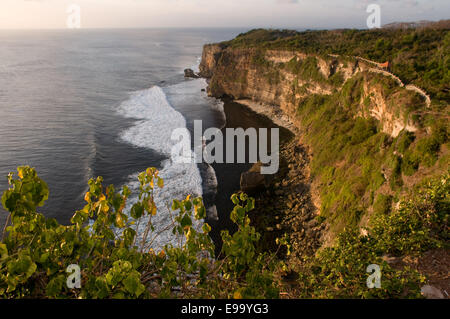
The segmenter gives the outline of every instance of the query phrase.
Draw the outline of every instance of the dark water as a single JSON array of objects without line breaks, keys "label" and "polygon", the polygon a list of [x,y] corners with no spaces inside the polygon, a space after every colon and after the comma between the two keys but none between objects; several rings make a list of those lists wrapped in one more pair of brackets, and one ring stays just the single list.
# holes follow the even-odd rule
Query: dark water
[{"label": "dark water", "polygon": [[[186,94],[190,96],[183,102],[183,88],[178,90],[172,86],[184,83],[183,69],[197,64],[204,44],[232,38],[244,30],[225,29],[203,30],[104,30],[54,31],[0,31],[0,191],[7,188],[6,175],[20,165],[29,165],[36,168],[40,176],[50,185],[50,198],[45,206],[39,210],[46,215],[67,224],[74,211],[81,208],[88,179],[100,175],[104,177],[106,184],[121,185],[129,180],[130,175],[152,166],[162,167],[162,161],[168,157],[158,150],[121,138],[121,134],[135,125],[140,120],[122,114],[116,110],[125,101],[130,100],[130,93],[151,88],[156,85],[163,89],[173,107],[185,116],[188,128],[195,119],[203,119],[206,127],[224,125],[218,110],[206,106],[209,102],[198,89],[199,98],[196,103],[192,87]],[[0,224],[4,223],[6,214],[0,207]],[[159,136],[147,136],[150,140]]]},{"label": "dark water", "polygon": [[[217,209],[219,218],[217,222],[207,221],[213,225],[211,235],[216,244],[216,248],[221,246],[221,237],[220,232],[225,229],[234,230],[235,226],[232,222],[229,217],[234,205],[230,199],[231,195],[239,191],[240,179],[242,173],[247,171],[251,168],[253,164],[247,162],[242,164],[236,163],[232,164],[228,163],[213,163],[212,165],[215,171],[218,181],[217,196],[215,202]],[[271,128],[279,128],[280,145],[288,141],[293,137],[293,133],[286,129],[278,126],[265,116],[256,113],[247,107],[225,98],[224,109],[226,116],[226,126],[222,130],[224,138],[224,143],[226,143],[226,135],[225,131],[227,127],[232,128],[242,127],[243,129],[254,128],[258,130],[260,128],[268,128],[268,149],[270,153],[273,149],[270,142],[271,138],[270,131]],[[248,142],[245,150],[247,159],[249,152]]]}]

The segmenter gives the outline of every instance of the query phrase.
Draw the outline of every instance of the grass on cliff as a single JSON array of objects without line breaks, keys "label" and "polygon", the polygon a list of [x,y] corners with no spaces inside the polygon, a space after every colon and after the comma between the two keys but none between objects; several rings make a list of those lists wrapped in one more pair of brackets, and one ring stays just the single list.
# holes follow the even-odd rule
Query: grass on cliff
[{"label": "grass on cliff", "polygon": [[[408,266],[400,268],[392,266],[382,259],[383,255],[397,256],[419,256],[427,250],[443,248],[448,250],[449,244],[448,219],[450,208],[450,176],[448,172],[436,178],[425,180],[409,191],[407,195],[399,201],[398,209],[391,207],[391,197],[382,197],[377,200],[377,210],[368,229],[368,234],[363,234],[355,227],[349,227],[340,233],[336,242],[332,247],[323,248],[315,256],[309,257],[299,270],[297,293],[299,297],[310,298],[421,298],[420,287],[426,283],[426,277]],[[367,289],[368,277],[370,273],[368,265],[379,265],[381,273],[380,287],[376,289]]]},{"label": "grass on cliff", "polygon": [[282,68],[286,70],[304,80],[310,81],[322,84],[326,84],[330,85],[334,88],[340,87],[344,82],[344,77],[342,73],[338,72],[334,73],[328,78],[322,73],[319,67],[317,57],[310,56],[303,60],[299,59],[295,57],[291,59],[291,60],[284,64],[280,64]]},{"label": "grass on cliff", "polygon": [[343,56],[359,56],[379,62],[391,61],[392,67],[392,72],[397,75],[406,83],[413,83],[422,88],[431,95],[434,103],[443,107],[450,103],[450,93],[449,89],[450,77],[450,33],[448,28],[428,28],[424,29],[407,29],[347,30],[313,31],[298,32],[285,30],[268,30],[258,29],[242,34],[230,41],[222,43],[226,46],[267,49],[297,50],[306,53],[318,55],[325,57],[329,54],[337,54]]},{"label": "grass on cliff", "polygon": [[[46,218],[35,210],[44,204],[50,193],[47,186],[31,167],[19,167],[17,180],[11,172],[8,178],[10,188],[3,193],[2,204],[9,214],[12,225],[6,228],[0,246],[0,298],[54,298],[69,299],[140,298],[278,298],[285,285],[283,278],[290,270],[291,266],[278,259],[276,255],[258,251],[256,245],[262,236],[251,226],[248,214],[254,207],[254,200],[243,193],[233,195],[231,199],[235,206],[229,217],[237,226],[236,233],[222,232],[223,246],[220,259],[213,259],[214,247],[208,234],[211,229],[206,223],[198,230],[192,221],[204,219],[206,212],[200,197],[173,201],[172,208],[174,215],[173,232],[182,238],[180,246],[167,245],[157,253],[141,244],[139,248],[137,242],[147,243],[146,238],[137,237],[133,224],[143,222],[147,230],[144,235],[155,236],[151,217],[158,213],[153,198],[154,191],[164,187],[164,181],[158,177],[157,169],[151,168],[139,175],[140,187],[139,201],[133,204],[129,213],[123,211],[131,191],[125,186],[121,192],[116,192],[113,186],[103,189],[101,178],[91,179],[85,198],[87,204],[82,210],[75,212],[69,226],[60,225],[54,219]],[[420,287],[425,281],[425,277],[410,268],[394,269],[380,258],[387,253],[396,255],[416,254],[432,248],[448,246],[448,213],[450,209],[450,175],[446,173],[435,179],[426,181],[401,200],[398,208],[394,209],[383,203],[384,209],[377,212],[367,236],[360,235],[356,228],[350,227],[341,233],[335,245],[321,250],[302,264],[296,284],[294,298],[385,298],[420,297]],[[367,287],[367,266],[378,264],[382,273],[381,287],[373,290]],[[76,264],[80,270],[80,286],[69,287],[68,267]],[[288,253],[291,247],[284,236],[276,241],[280,248],[285,246]],[[93,224],[86,223],[91,217]]]},{"label": "grass on cliff", "polygon": [[[386,184],[385,191],[395,194],[401,191],[404,177],[414,175],[420,167],[429,168],[436,164],[442,147],[448,147],[448,122],[444,119],[422,119],[422,124],[430,129],[430,134],[421,134],[417,137],[415,133],[403,131],[395,138],[383,132],[380,123],[372,117],[355,116],[361,103],[363,81],[361,75],[347,81],[341,90],[331,95],[311,95],[301,100],[298,106],[298,115],[308,144],[312,146],[313,154],[311,164],[311,175],[317,182],[321,200],[321,218],[326,218],[337,233],[347,226],[356,226],[374,203],[377,193]],[[446,163],[445,159],[437,164],[440,170],[445,169]],[[392,91],[387,94],[396,94]]]}]

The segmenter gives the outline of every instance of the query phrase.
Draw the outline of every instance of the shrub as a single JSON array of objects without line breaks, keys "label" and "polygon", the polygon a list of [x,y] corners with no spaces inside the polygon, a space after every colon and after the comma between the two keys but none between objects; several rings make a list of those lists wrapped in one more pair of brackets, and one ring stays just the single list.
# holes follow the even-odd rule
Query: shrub
[{"label": "shrub", "polygon": [[377,215],[384,215],[388,214],[391,210],[391,209],[393,198],[391,195],[379,194],[377,197],[373,206],[374,213]]},{"label": "shrub", "polygon": [[403,159],[398,156],[393,156],[392,168],[392,172],[389,180],[390,182],[390,186],[392,190],[395,190],[403,185],[403,180],[401,174],[402,164],[402,160]]},{"label": "shrub", "polygon": [[[223,247],[221,260],[214,260],[214,246],[208,234],[211,229],[205,222],[199,230],[192,221],[205,219],[205,209],[201,198],[174,200],[172,206],[174,224],[173,231],[180,239],[180,246],[167,245],[156,254],[147,244],[149,238],[159,236],[154,231],[151,217],[158,213],[154,201],[154,191],[165,186],[154,167],[139,175],[140,188],[139,199],[131,208],[129,214],[124,211],[131,192],[126,185],[119,194],[112,185],[103,189],[101,177],[89,180],[89,190],[85,195],[86,206],[73,215],[70,226],[63,226],[37,212],[36,208],[43,205],[49,194],[47,185],[37,175],[34,169],[27,167],[18,167],[18,179],[14,179],[11,172],[8,178],[10,188],[3,193],[2,204],[9,212],[12,225],[7,227],[0,245],[0,298],[116,298],[189,297],[230,298],[237,292],[244,298],[277,298],[278,290],[274,283],[274,269],[278,265],[273,255],[256,252],[255,245],[260,236],[250,224],[247,213],[254,208],[254,200],[244,194],[231,197],[236,206],[230,216],[239,228],[232,236],[227,232],[222,233]],[[81,272],[81,289],[69,289],[66,283],[68,265],[79,265]],[[133,225],[137,222],[146,226],[143,234],[137,234]]]},{"label": "shrub", "polygon": [[421,164],[422,162],[425,166],[430,167],[436,162],[437,158],[437,153],[439,152],[440,146],[438,139],[434,136],[424,138],[418,141],[416,147],[417,156],[421,159]]},{"label": "shrub", "polygon": [[412,175],[418,170],[420,162],[420,158],[418,157],[417,153],[409,150],[405,152],[405,153],[402,160],[402,171],[405,175],[410,176]]},{"label": "shrub", "polygon": [[373,235],[378,238],[377,245],[377,249],[388,253],[397,254],[416,253],[424,251],[431,248],[443,247],[448,240],[449,236],[448,231],[448,215],[450,211],[450,201],[449,197],[450,185],[450,175],[447,173],[438,178],[424,182],[411,192],[409,196],[400,202],[399,208],[394,211],[390,214],[380,214],[376,215],[372,222],[373,230]]},{"label": "shrub", "polygon": [[330,84],[336,87],[342,86],[345,81],[344,76],[344,74],[340,71],[335,73],[328,79],[328,80]]},{"label": "shrub", "polygon": [[432,134],[433,138],[438,142],[436,143],[442,144],[446,143],[448,140],[448,123],[446,120],[442,119],[434,119],[434,125],[432,125]]},{"label": "shrub", "polygon": [[[309,259],[301,271],[298,281],[302,297],[323,298],[390,298],[405,295],[416,298],[420,297],[419,284],[425,280],[420,274],[410,269],[398,270],[393,269],[382,259],[375,249],[376,239],[371,236],[361,236],[356,228],[350,228],[343,231],[339,236],[335,245],[322,250],[315,256]],[[367,267],[372,264],[380,265],[381,276],[381,289],[367,289]]]},{"label": "shrub", "polygon": [[351,134],[351,138],[350,140],[352,144],[359,144],[366,140],[371,136],[377,133],[376,128],[376,127],[373,121],[358,117],[355,122],[355,124],[350,134]]},{"label": "shrub", "polygon": [[[317,254],[309,258],[300,270],[298,282],[301,297],[311,298],[420,298],[420,286],[424,283],[426,278],[410,268],[394,269],[381,258],[385,254],[417,254],[431,248],[440,247],[448,247],[448,215],[450,211],[449,193],[450,189],[450,174],[446,173],[439,177],[426,181],[419,185],[400,201],[400,207],[388,213],[393,197],[382,195],[378,196],[375,204],[377,212],[371,221],[368,235],[362,235],[357,227],[350,227],[341,232],[333,246],[321,249]],[[367,289],[366,281],[368,276],[367,267],[372,264],[380,265],[381,277],[381,289]]]},{"label": "shrub", "polygon": [[415,134],[412,132],[406,131],[402,131],[397,138],[397,139],[396,143],[397,149],[400,153],[404,154],[411,144],[415,139]]}]

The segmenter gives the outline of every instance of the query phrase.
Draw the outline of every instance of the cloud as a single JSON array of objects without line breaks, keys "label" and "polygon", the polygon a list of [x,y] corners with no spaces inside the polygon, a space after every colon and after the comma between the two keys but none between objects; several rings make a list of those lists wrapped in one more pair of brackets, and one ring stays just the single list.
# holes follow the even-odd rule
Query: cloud
[{"label": "cloud", "polygon": [[276,0],[276,3],[281,4],[294,4],[298,3],[298,0]]},{"label": "cloud", "polygon": [[0,0],[0,28],[65,28],[66,18],[66,8],[68,4],[75,3],[81,5],[83,12],[83,27],[88,28],[154,27],[217,27],[232,26],[257,27],[304,28],[341,28],[345,27],[366,28],[367,8],[368,4],[380,4],[383,24],[398,21],[437,20],[448,18],[450,7],[450,0],[290,0],[129,0]]}]

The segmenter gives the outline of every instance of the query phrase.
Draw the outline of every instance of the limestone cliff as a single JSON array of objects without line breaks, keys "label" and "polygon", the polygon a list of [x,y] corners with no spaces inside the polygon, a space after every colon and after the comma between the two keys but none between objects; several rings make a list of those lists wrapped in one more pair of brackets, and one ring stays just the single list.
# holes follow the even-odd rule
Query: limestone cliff
[{"label": "limestone cliff", "polygon": [[[402,186],[446,168],[445,161],[436,161],[446,150],[436,138],[445,128],[430,128],[422,115],[432,113],[426,93],[412,85],[404,85],[398,77],[384,69],[376,62],[359,57],[308,53],[299,50],[267,49],[263,45],[237,46],[222,44],[205,45],[200,70],[200,75],[209,79],[208,94],[218,98],[226,96],[241,101],[258,111],[258,105],[267,116],[287,118],[287,122],[294,124],[298,140],[310,150],[311,162],[300,175],[311,176],[306,183],[311,183],[311,201],[322,219],[326,218],[332,229],[324,240],[328,242],[347,225],[367,226],[377,197],[390,196],[409,188]],[[285,177],[286,192],[297,196],[292,178]],[[297,203],[291,198],[279,198],[275,200]]]},{"label": "limestone cliff", "polygon": [[[300,32],[257,29],[238,36],[231,41],[205,46],[200,67],[201,76],[208,78],[210,95],[217,97],[230,97],[271,118],[277,123],[292,129],[296,137],[280,146],[280,170],[262,192],[255,192],[255,210],[249,217],[262,235],[263,249],[276,249],[276,238],[287,235],[291,246],[285,262],[290,268],[304,275],[309,255],[314,261],[308,279],[318,273],[324,276],[328,291],[335,290],[336,285],[329,286],[329,274],[351,261],[345,273],[361,268],[362,243],[370,243],[365,250],[375,249],[370,258],[376,254],[388,258],[390,254],[400,252],[381,247],[399,243],[404,254],[405,241],[424,231],[414,231],[418,224],[412,210],[406,212],[404,197],[413,208],[425,198],[418,189],[434,178],[443,186],[450,162],[448,123],[448,91],[444,74],[439,73],[442,53],[445,48],[444,33],[434,30],[420,33],[343,30]],[[417,208],[418,216],[432,216],[422,213],[429,208]],[[437,213],[443,215],[439,207],[433,206]],[[434,224],[445,227],[446,221]],[[338,273],[337,281],[342,281],[342,274]],[[317,255],[319,249],[327,253]]]},{"label": "limestone cliff", "polygon": [[394,75],[377,68],[376,63],[354,57],[342,57],[335,55],[322,56],[295,51],[275,50],[263,50],[256,48],[235,48],[220,44],[205,45],[200,70],[202,76],[210,79],[209,94],[216,97],[229,96],[235,99],[250,99],[257,102],[280,107],[295,123],[295,115],[300,101],[311,94],[318,94],[329,95],[344,88],[347,92],[342,93],[354,95],[353,105],[343,105],[344,108],[352,107],[355,116],[373,117],[380,121],[383,131],[395,137],[404,129],[411,131],[417,131],[417,126],[412,115],[414,111],[425,107],[426,101],[417,91],[404,86]]}]

